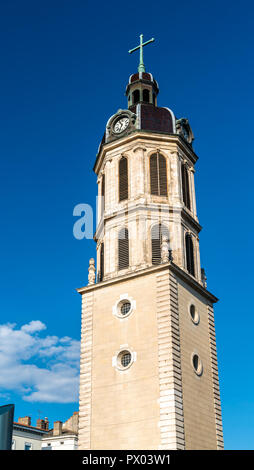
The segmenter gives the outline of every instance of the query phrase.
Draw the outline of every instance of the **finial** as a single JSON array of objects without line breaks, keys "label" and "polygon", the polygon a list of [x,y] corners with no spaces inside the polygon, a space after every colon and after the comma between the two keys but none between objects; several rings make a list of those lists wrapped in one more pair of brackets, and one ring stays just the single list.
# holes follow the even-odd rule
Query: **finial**
[{"label": "finial", "polygon": [[92,257],[89,261],[88,276],[88,284],[91,285],[95,283],[95,270],[96,272],[95,265],[95,261]]},{"label": "finial", "polygon": [[143,47],[148,44],[155,41],[155,39],[153,38],[149,40],[144,43],[143,42],[143,34],[141,34],[140,37],[140,45],[128,51],[130,54],[135,51],[139,49],[140,49],[140,61],[139,63],[138,72],[145,72],[145,68],[143,58]]}]

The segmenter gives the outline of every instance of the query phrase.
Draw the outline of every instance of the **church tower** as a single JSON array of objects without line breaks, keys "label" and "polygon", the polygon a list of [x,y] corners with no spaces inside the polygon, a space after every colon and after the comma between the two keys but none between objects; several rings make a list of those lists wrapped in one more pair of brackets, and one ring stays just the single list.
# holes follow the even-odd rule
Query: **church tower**
[{"label": "church tower", "polygon": [[77,290],[82,297],[81,365],[80,376],[79,449],[223,449],[223,440],[213,305],[218,299],[207,290],[205,273],[200,264],[199,241],[200,224],[197,216],[194,179],[195,165],[198,158],[193,149],[193,134],[187,118],[177,119],[169,108],[157,106],[159,86],[152,74],[145,71],[143,60],[143,46],[154,40],[144,42],[141,34],[139,46],[130,52],[140,49],[140,61],[138,72],[130,76],[126,89],[127,108],[119,110],[108,120],[94,165],[98,186],[98,218],[95,239],[97,246],[97,276],[95,276],[95,261],[90,259],[88,285]]}]

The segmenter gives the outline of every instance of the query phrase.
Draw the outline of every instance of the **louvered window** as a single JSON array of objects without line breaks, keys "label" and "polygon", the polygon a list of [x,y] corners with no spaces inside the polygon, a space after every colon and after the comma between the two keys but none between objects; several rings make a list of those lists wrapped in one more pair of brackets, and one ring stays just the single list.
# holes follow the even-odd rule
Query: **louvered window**
[{"label": "louvered window", "polygon": [[122,201],[128,199],[128,162],[127,158],[123,157],[122,157],[119,162],[119,201]]},{"label": "louvered window", "polygon": [[102,241],[100,248],[100,269],[98,273],[98,282],[103,281],[104,273],[104,244]]},{"label": "louvered window", "polygon": [[164,156],[158,152],[155,154],[151,155],[150,160],[150,184],[151,194],[161,196],[167,196],[167,171],[166,160]]},{"label": "louvered window", "polygon": [[152,264],[160,264],[161,262],[161,250],[162,236],[166,236],[169,241],[169,232],[166,226],[162,224],[154,225],[151,231],[152,254]]},{"label": "louvered window", "polygon": [[195,276],[194,257],[193,243],[192,238],[190,234],[186,234],[185,240],[186,252],[186,259],[187,271],[194,276]]},{"label": "louvered window", "polygon": [[183,163],[181,167],[182,179],[182,185],[183,201],[187,208],[190,209],[190,198],[189,179],[188,170],[185,164]]},{"label": "louvered window", "polygon": [[125,269],[129,267],[129,244],[128,229],[124,228],[120,230],[118,237],[118,269],[120,270]]},{"label": "louvered window", "polygon": [[101,216],[103,216],[105,207],[105,176],[103,173],[101,183]]}]

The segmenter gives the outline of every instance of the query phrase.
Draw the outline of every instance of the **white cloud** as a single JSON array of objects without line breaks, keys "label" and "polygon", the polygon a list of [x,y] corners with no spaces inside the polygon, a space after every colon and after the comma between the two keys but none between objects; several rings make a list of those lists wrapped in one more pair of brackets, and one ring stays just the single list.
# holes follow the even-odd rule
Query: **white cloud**
[{"label": "white cloud", "polygon": [[80,344],[78,341],[66,336],[62,338],[55,336],[49,336],[41,337],[41,332],[46,329],[46,325],[37,319],[19,328],[14,324],[7,323],[0,326],[0,394],[13,391],[20,394],[24,400],[32,402],[44,402],[67,403],[77,401],[78,394],[79,374],[79,366]]},{"label": "white cloud", "polygon": [[42,321],[31,321],[30,323],[22,326],[21,330],[29,333],[33,333],[37,331],[40,331],[46,329],[46,325],[41,322]]}]

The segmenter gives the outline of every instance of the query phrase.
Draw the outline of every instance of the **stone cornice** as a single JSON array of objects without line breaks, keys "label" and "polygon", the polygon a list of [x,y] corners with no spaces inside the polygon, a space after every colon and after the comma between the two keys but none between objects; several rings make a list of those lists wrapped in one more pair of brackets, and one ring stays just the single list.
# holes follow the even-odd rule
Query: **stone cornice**
[{"label": "stone cornice", "polygon": [[195,228],[198,233],[202,230],[202,227],[196,219],[184,208],[183,207],[181,213],[183,220],[185,220]]},{"label": "stone cornice", "polygon": [[[129,201],[127,204],[112,213],[108,214],[108,215],[104,213],[104,218],[100,220],[99,224],[98,224],[93,238],[96,242],[98,238],[105,225],[105,221],[106,222],[115,218],[120,218],[126,215],[126,214],[130,215],[138,211],[146,211],[150,213],[154,212],[158,212],[158,206],[160,214],[164,212],[166,214],[181,214],[181,208],[172,206],[166,203],[160,202],[156,203],[150,202],[137,202],[135,205],[135,201]],[[104,225],[103,223],[104,220]]]},{"label": "stone cornice", "polygon": [[184,151],[194,165],[198,159],[198,157],[190,146],[186,144],[184,140],[177,134],[167,134],[158,132],[141,130],[135,130],[128,135],[108,143],[103,144],[97,156],[93,169],[96,174],[98,174],[100,169],[101,164],[105,154],[107,151],[112,150],[124,144],[128,144],[128,143],[138,139],[142,139],[145,137],[146,140],[154,140],[167,142],[172,143],[176,143],[180,149]]},{"label": "stone cornice", "polygon": [[200,284],[191,276],[172,262],[169,262],[143,269],[130,273],[103,281],[96,284],[84,286],[76,289],[78,293],[82,294],[87,293],[108,286],[127,280],[132,279],[155,272],[157,272],[168,269],[176,275],[182,280],[204,297],[212,304],[217,302],[218,298],[211,293]]}]

